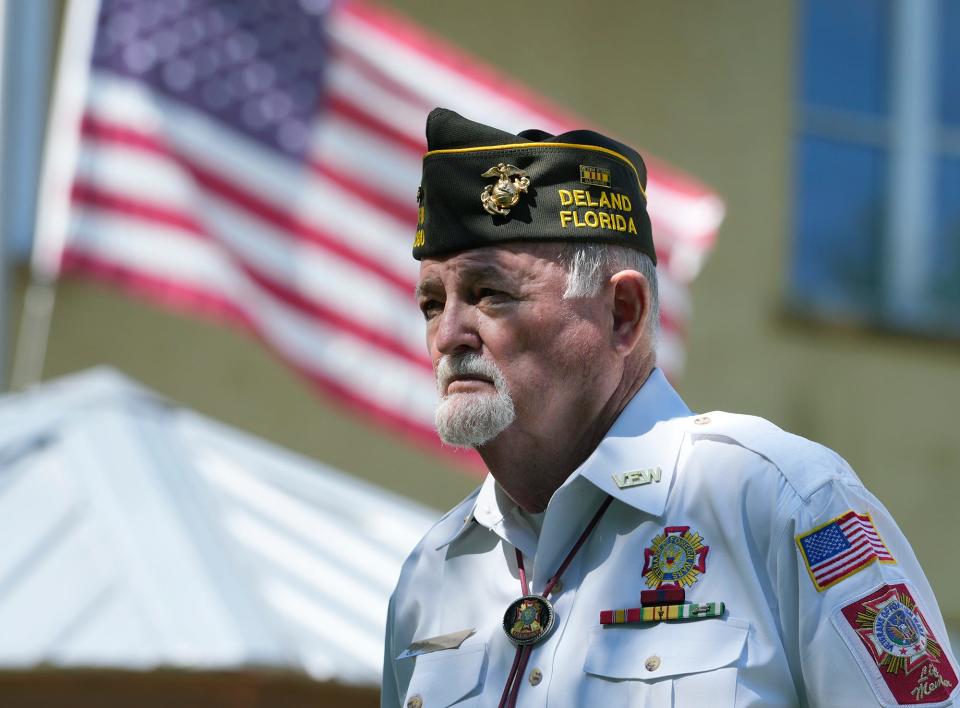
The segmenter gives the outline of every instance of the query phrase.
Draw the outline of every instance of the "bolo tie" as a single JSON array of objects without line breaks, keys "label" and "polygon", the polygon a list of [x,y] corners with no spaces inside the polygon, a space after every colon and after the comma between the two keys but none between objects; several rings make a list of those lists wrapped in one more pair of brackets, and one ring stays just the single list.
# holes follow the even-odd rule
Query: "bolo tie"
[{"label": "bolo tie", "polygon": [[575,556],[597,525],[614,498],[608,495],[602,503],[554,574],[546,583],[540,594],[530,594],[527,582],[522,551],[515,549],[522,596],[510,603],[504,615],[503,628],[508,639],[516,646],[516,653],[497,708],[514,708],[522,679],[534,645],[545,639],[553,629],[555,613],[548,597]]}]

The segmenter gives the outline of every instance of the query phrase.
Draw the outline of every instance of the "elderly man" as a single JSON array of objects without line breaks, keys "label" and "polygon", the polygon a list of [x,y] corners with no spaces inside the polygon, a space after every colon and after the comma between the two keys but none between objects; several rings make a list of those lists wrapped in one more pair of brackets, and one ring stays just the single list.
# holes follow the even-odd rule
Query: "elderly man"
[{"label": "elderly man", "polygon": [[432,528],[407,561],[390,604],[385,651],[382,706],[638,706],[947,705],[956,694],[959,674],[936,601],[908,543],[888,513],[837,454],[757,418],[718,412],[694,417],[656,366],[657,310],[656,258],[646,206],[644,162],[635,151],[591,130],[555,136],[532,130],[514,136],[438,108],[428,120],[415,256],[421,263],[417,293],[440,393],[435,425],[446,444],[476,447],[490,471],[482,486]]}]

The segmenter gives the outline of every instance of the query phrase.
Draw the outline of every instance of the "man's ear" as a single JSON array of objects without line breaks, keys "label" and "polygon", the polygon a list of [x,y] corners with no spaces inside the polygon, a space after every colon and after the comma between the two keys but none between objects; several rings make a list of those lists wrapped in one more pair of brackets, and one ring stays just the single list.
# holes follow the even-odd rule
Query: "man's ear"
[{"label": "man's ear", "polygon": [[649,317],[651,296],[649,283],[641,273],[633,270],[624,270],[613,275],[610,280],[612,288],[612,338],[615,349],[624,356],[631,354],[636,348],[647,330],[647,321]]}]

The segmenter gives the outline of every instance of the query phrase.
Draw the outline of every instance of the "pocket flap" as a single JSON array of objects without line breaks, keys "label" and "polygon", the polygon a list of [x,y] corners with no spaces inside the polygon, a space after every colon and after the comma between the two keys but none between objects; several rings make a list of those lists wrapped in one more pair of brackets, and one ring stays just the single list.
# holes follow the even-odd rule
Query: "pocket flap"
[{"label": "pocket flap", "polygon": [[470,646],[462,646],[458,649],[439,651],[417,657],[415,666],[404,703],[417,694],[422,698],[423,705],[446,707],[461,699],[477,689],[483,683],[486,660],[486,643],[481,643]]},{"label": "pocket flap", "polygon": [[729,665],[740,657],[747,637],[749,626],[745,621],[729,618],[725,620],[703,620],[696,622],[670,623],[666,622],[645,626],[628,625],[598,626],[592,629],[584,669],[586,673],[614,679],[655,679],[684,674],[708,671]]}]

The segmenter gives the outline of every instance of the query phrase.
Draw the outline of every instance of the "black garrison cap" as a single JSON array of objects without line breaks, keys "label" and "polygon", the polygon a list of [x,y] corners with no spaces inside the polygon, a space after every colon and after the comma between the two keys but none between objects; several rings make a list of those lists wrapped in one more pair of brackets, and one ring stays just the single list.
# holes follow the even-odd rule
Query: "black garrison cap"
[{"label": "black garrison cap", "polygon": [[422,181],[418,192],[419,214],[412,255],[418,260],[506,242],[534,241],[603,243],[621,245],[638,249],[656,261],[646,197],[647,169],[639,154],[627,146],[591,130],[576,130],[554,136],[535,128],[516,135],[469,120],[452,111],[438,107],[429,114],[426,128],[428,151],[424,157]]}]

